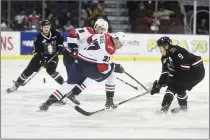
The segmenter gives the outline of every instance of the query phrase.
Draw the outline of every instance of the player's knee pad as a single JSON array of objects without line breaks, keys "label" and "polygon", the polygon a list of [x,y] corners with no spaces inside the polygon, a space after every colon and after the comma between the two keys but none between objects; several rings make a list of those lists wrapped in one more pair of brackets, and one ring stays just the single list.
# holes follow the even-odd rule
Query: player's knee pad
[{"label": "player's knee pad", "polygon": [[182,92],[184,93],[178,93],[177,95],[177,99],[180,106],[187,106],[187,102],[188,96],[186,92]]},{"label": "player's knee pad", "polygon": [[63,84],[64,83],[64,79],[63,78],[59,73],[60,72],[55,72],[55,73],[50,76],[54,79],[54,80],[60,84]]},{"label": "player's knee pad", "polygon": [[166,90],[166,92],[163,99],[162,104],[162,106],[169,105],[170,105],[173,100],[175,93],[169,90]]}]

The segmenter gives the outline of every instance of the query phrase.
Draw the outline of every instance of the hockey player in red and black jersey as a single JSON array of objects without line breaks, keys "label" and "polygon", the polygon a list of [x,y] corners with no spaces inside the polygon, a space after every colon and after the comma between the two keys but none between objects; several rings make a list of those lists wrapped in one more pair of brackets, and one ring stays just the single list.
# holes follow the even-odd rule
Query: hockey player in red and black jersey
[{"label": "hockey player in red and black jersey", "polygon": [[[15,82],[14,86],[11,86],[13,87],[6,89],[7,93],[10,93],[17,90],[20,86],[24,86],[27,82],[34,72],[38,72],[41,67],[43,66],[45,67],[48,74],[59,84],[63,84],[64,80],[62,76],[56,70],[58,63],[58,54],[62,54],[64,47],[63,45],[64,39],[60,32],[57,30],[51,29],[51,25],[50,21],[46,20],[42,20],[44,21],[41,21],[41,25],[42,31],[35,37],[33,51],[34,55],[33,57],[26,68],[21,74]],[[52,60],[49,62],[47,61]]]},{"label": "hockey player in red and black jersey", "polygon": [[162,59],[161,57],[162,65],[162,73],[158,81],[156,80],[153,84],[153,86],[150,93],[152,95],[160,92],[161,87],[167,86],[166,92],[163,99],[162,103],[162,107],[161,110],[156,112],[158,114],[167,113],[172,102],[175,94],[177,94],[177,98],[179,106],[178,108],[175,108],[170,111],[173,113],[177,113],[181,111],[187,111],[187,102],[188,96],[186,92],[187,90],[189,91],[200,82],[202,81],[205,75],[205,71],[203,62],[201,57],[193,54],[184,49],[179,46],[172,45],[172,40],[168,37],[161,37],[157,42],[157,44],[162,54]]}]

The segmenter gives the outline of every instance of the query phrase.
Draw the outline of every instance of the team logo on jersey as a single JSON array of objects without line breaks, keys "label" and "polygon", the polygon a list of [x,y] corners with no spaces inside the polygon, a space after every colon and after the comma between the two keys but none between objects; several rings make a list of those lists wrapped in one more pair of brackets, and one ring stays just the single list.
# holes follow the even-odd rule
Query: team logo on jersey
[{"label": "team logo on jersey", "polygon": [[172,62],[173,62],[172,58],[170,57],[169,56],[169,61]]},{"label": "team logo on jersey", "polygon": [[45,39],[41,42],[44,43],[46,42],[46,39]]},{"label": "team logo on jersey", "polygon": [[115,49],[113,47],[109,45],[108,48],[112,49],[113,50]]},{"label": "team logo on jersey", "polygon": [[166,63],[167,59],[166,57],[163,61],[164,65]]}]

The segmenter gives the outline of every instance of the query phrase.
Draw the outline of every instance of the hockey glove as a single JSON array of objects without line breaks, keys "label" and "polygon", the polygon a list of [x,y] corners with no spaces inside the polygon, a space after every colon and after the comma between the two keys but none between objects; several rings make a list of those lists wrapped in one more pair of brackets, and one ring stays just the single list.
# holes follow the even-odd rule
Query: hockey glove
[{"label": "hockey glove", "polygon": [[64,46],[61,44],[59,44],[58,47],[58,54],[63,54],[64,50]]},{"label": "hockey glove", "polygon": [[157,80],[155,80],[153,84],[152,88],[150,92],[151,95],[155,94],[160,92],[161,86],[159,85]]},{"label": "hockey glove", "polygon": [[68,48],[71,53],[70,54],[74,59],[78,53],[78,48],[79,48],[77,44],[75,43],[68,43]]},{"label": "hockey glove", "polygon": [[111,66],[114,71],[114,72],[119,73],[123,73],[124,72],[124,68],[120,65],[122,64],[119,64],[111,63]]},{"label": "hockey glove", "polygon": [[41,57],[41,62],[40,62],[42,67],[43,65],[45,67],[47,63],[47,56],[46,58],[43,54]]}]

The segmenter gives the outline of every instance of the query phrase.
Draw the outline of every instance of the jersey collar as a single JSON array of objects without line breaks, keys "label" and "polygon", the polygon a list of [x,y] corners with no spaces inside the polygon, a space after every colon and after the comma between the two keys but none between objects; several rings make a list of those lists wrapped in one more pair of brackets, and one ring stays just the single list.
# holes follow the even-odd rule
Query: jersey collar
[{"label": "jersey collar", "polygon": [[50,40],[51,36],[51,32],[50,30],[49,37],[45,36],[41,31],[42,36],[47,39]]}]

